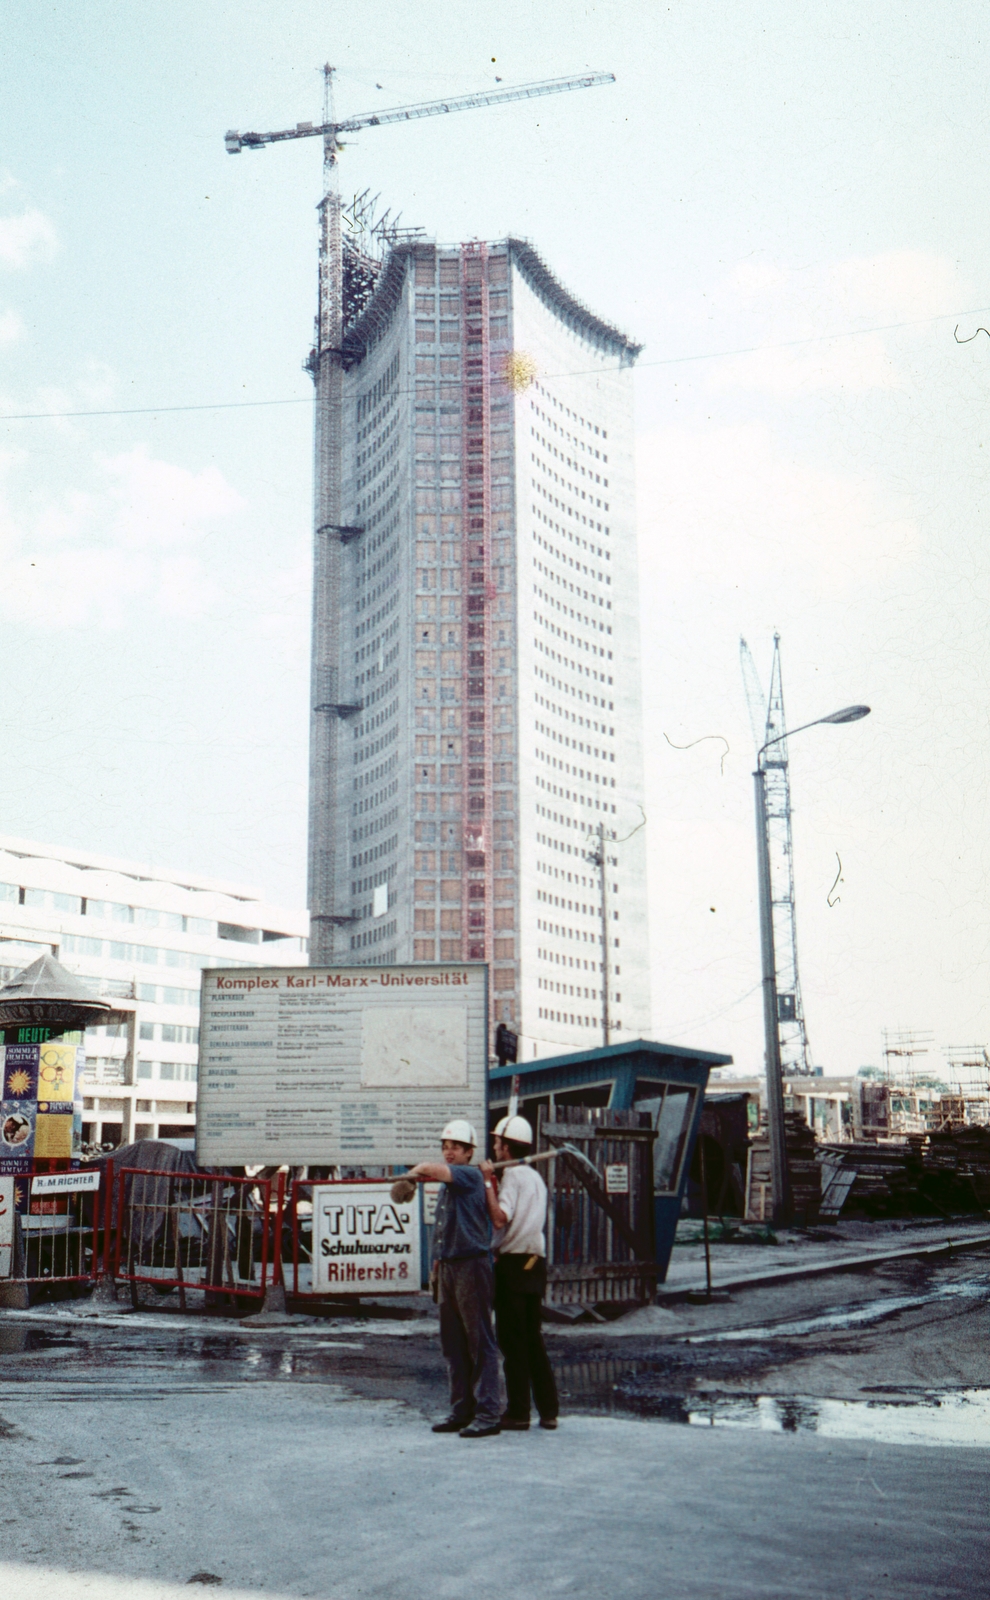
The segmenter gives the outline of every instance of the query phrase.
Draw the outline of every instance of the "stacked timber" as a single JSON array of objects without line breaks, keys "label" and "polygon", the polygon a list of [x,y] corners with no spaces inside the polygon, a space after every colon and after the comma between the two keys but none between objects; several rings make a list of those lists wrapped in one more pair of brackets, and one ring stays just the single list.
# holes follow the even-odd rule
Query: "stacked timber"
[{"label": "stacked timber", "polygon": [[[811,1225],[816,1221],[821,1198],[821,1168],[816,1158],[815,1136],[800,1112],[785,1112],[785,1136],[792,1197],[794,1222],[799,1226]],[[772,1183],[769,1138],[766,1122],[762,1122],[759,1130],[749,1143],[746,1220],[753,1222],[768,1222],[772,1215]]]},{"label": "stacked timber", "polygon": [[944,1215],[971,1213],[974,1209],[990,1210],[990,1128],[979,1126],[946,1128],[928,1135],[909,1135],[903,1140],[878,1143],[866,1140],[818,1146],[823,1163],[832,1173],[855,1171],[855,1178],[841,1207],[845,1214],[856,1211],[874,1216],[884,1216],[938,1213]]},{"label": "stacked timber", "polygon": [[810,1226],[816,1222],[821,1201],[822,1180],[821,1167],[817,1159],[814,1133],[800,1112],[790,1111],[785,1113],[785,1133],[794,1222],[799,1226]]},{"label": "stacked timber", "polygon": [[875,1216],[903,1215],[924,1208],[918,1200],[918,1186],[923,1174],[923,1148],[926,1142],[926,1135],[912,1135],[898,1142],[878,1143],[866,1140],[820,1146],[823,1158],[831,1167],[855,1171],[855,1179],[847,1195],[843,1209],[847,1212],[858,1211]]},{"label": "stacked timber", "polygon": [[965,1204],[967,1197],[970,1208],[974,1202],[981,1209],[990,1209],[990,1128],[983,1126],[964,1126],[933,1133],[930,1137],[924,1165],[932,1188],[943,1202]]}]

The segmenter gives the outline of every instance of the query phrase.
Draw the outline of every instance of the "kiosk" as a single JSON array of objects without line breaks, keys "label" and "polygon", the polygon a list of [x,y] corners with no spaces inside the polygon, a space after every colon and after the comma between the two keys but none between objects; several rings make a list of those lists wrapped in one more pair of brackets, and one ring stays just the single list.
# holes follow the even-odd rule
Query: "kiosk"
[{"label": "kiosk", "polygon": [[[656,1281],[663,1282],[671,1255],[710,1069],[731,1064],[733,1057],[643,1039],[496,1068],[489,1073],[489,1127],[505,1115],[515,1094],[518,1110],[537,1130],[538,1146],[545,1149],[565,1135],[551,1132],[585,1123],[588,1134],[595,1133],[602,1146],[602,1191],[609,1195],[605,1150],[625,1134],[632,1148],[644,1142],[652,1148],[652,1174],[648,1170],[643,1181],[652,1193],[652,1226],[647,1230],[630,1215],[626,1226],[645,1242],[649,1236],[656,1263]],[[635,1208],[636,1162],[633,1152],[627,1165],[628,1198],[617,1190],[608,1207]],[[549,1245],[552,1277],[554,1255],[567,1253],[559,1237]],[[609,1260],[613,1268],[620,1266],[619,1252],[609,1246]],[[600,1275],[608,1275],[605,1259],[596,1268]],[[623,1165],[611,1160],[612,1171]]]}]

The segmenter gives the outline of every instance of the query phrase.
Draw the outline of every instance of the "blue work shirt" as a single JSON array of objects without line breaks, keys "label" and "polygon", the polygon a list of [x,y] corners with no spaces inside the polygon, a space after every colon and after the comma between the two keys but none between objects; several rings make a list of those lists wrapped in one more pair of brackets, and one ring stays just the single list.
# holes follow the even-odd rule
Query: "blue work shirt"
[{"label": "blue work shirt", "polygon": [[452,1166],[450,1183],[442,1183],[436,1210],[432,1255],[434,1261],[465,1259],[486,1255],[490,1250],[491,1226],[486,1203],[483,1175],[477,1166]]}]

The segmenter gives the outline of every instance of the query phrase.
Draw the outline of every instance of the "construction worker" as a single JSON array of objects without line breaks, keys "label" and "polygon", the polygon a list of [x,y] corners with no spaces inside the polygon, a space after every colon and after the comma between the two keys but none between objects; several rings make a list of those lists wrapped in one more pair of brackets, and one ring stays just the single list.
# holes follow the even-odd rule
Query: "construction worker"
[{"label": "construction worker", "polygon": [[441,1346],[449,1368],[450,1410],[446,1418],[432,1426],[435,1433],[458,1433],[462,1438],[477,1439],[500,1433],[500,1388],[497,1347],[492,1326],[494,1281],[490,1247],[491,1227],[485,1198],[490,1181],[472,1161],[477,1143],[476,1131],[468,1121],[455,1118],[444,1127],[441,1137],[443,1162],[421,1162],[402,1176],[417,1182],[438,1182],[443,1185],[437,1205],[433,1243],[433,1273],[440,1312]]},{"label": "construction worker", "polygon": [[[529,1429],[531,1391],[543,1429],[556,1429],[559,1405],[555,1381],[541,1331],[542,1302],[547,1280],[545,1232],[548,1196],[545,1183],[534,1166],[512,1165],[497,1175],[491,1162],[482,1163],[489,1216],[494,1227],[496,1336],[503,1355],[508,1406],[500,1421],[505,1430],[521,1431]],[[532,1153],[534,1131],[522,1116],[509,1116],[498,1122],[493,1138],[496,1161],[519,1160]]]}]

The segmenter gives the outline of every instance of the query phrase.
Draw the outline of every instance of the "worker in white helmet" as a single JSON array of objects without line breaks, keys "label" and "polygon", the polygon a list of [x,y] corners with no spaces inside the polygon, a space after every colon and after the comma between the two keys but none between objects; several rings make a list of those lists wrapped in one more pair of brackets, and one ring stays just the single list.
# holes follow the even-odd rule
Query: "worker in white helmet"
[{"label": "worker in white helmet", "polygon": [[[559,1406],[555,1380],[541,1332],[542,1303],[547,1279],[545,1230],[548,1198],[546,1186],[535,1165],[510,1165],[497,1174],[491,1162],[482,1163],[489,1216],[494,1226],[496,1331],[504,1362],[507,1408],[500,1421],[505,1430],[521,1431],[529,1429],[531,1393],[543,1428],[556,1429]],[[521,1161],[533,1151],[533,1130],[525,1118],[513,1115],[498,1122],[493,1137],[496,1162]]]},{"label": "worker in white helmet", "polygon": [[437,1205],[433,1241],[433,1272],[440,1312],[441,1346],[449,1368],[450,1406],[448,1417],[432,1426],[435,1433],[458,1433],[462,1438],[475,1439],[499,1434],[501,1409],[498,1352],[492,1325],[494,1288],[490,1222],[486,1200],[486,1183],[480,1167],[472,1164],[477,1141],[476,1129],[464,1119],[454,1119],[443,1128],[441,1139],[443,1162],[421,1162],[403,1176],[417,1182],[437,1182],[443,1185]]}]

